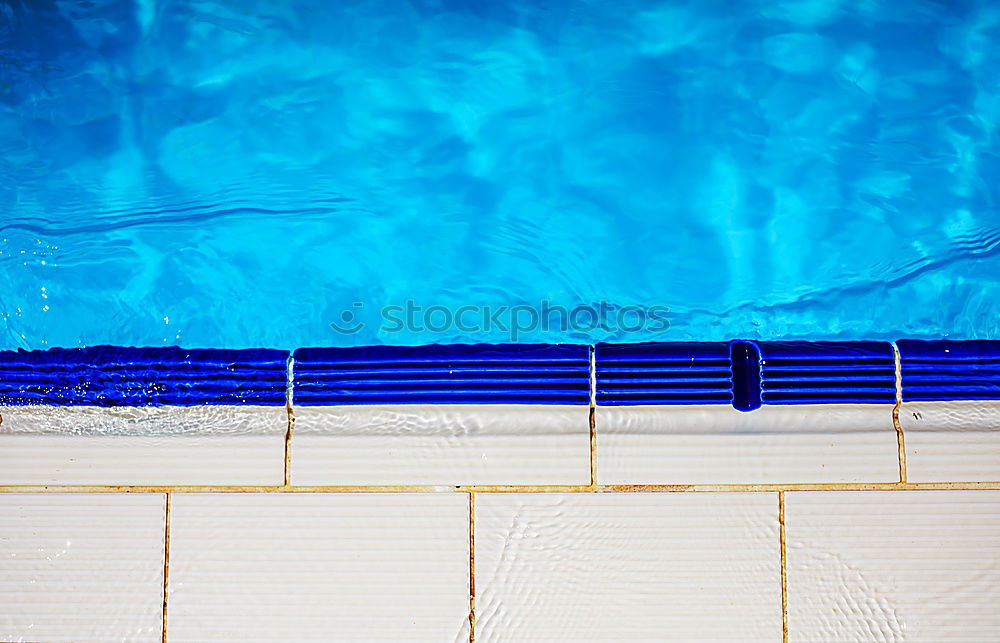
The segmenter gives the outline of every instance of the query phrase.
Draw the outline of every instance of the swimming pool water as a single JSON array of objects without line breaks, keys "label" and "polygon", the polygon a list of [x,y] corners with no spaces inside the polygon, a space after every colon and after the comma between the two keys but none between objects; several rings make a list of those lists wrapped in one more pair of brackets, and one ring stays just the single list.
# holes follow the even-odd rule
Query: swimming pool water
[{"label": "swimming pool water", "polygon": [[[410,300],[424,307],[610,304],[669,307],[669,330],[526,329],[517,340],[534,342],[786,338],[1000,337],[1000,5],[994,2],[763,1],[759,2],[316,2],[38,2],[0,3],[0,349],[108,344],[234,347],[510,341],[504,329],[388,330],[378,323],[378,309]],[[353,335],[333,332],[344,311],[367,324]]]}]

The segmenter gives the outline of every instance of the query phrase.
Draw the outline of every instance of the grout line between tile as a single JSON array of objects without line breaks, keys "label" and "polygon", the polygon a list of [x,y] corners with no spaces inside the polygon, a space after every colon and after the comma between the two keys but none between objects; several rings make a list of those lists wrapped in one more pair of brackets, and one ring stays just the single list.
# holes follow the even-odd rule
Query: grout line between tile
[{"label": "grout line between tile", "polygon": [[906,454],[904,433],[899,418],[902,400],[901,356],[895,342],[891,343],[894,356],[895,382],[895,402],[892,413],[893,424],[897,435],[897,443],[900,483],[903,484],[907,483]]},{"label": "grout line between tile", "polygon": [[977,482],[889,483],[845,483],[674,485],[599,485],[595,486],[565,485],[521,486],[516,485],[410,486],[229,486],[222,485],[164,486],[93,485],[87,486],[29,485],[14,485],[0,486],[0,493],[454,493],[616,493],[649,492],[669,493],[680,492],[699,492],[870,491],[996,490],[1000,490],[1000,481],[981,481]]},{"label": "grout line between tile", "polygon": [[286,406],[288,418],[284,444],[284,468],[283,485],[287,487],[291,484],[290,478],[291,468],[291,443],[295,420],[293,403],[294,393],[293,385],[294,377],[294,358],[290,355],[287,360],[286,373]]},{"label": "grout line between tile", "polygon": [[784,491],[778,491],[779,510],[778,514],[779,522],[780,566],[781,594],[782,626],[782,637],[783,643],[788,643],[788,600],[787,577],[787,536],[785,518],[785,502]]},{"label": "grout line between tile", "polygon": [[475,580],[475,493],[471,492],[469,494],[469,622],[470,626],[469,643],[475,643],[475,629],[476,625],[475,606],[476,589]]},{"label": "grout line between tile", "polygon": [[596,490],[598,485],[597,482],[597,438],[595,418],[595,408],[591,407],[589,414],[590,470],[590,479],[589,490]]},{"label": "grout line between tile", "polygon": [[597,445],[596,422],[596,350],[595,346],[589,346],[589,353],[590,402],[589,413],[589,430],[590,452],[590,488],[596,489],[597,485]]},{"label": "grout line between tile", "polygon": [[288,487],[291,485],[291,444],[295,421],[294,411],[290,406],[288,409],[288,418],[284,444],[284,463],[283,468],[284,472],[283,481],[283,486]]},{"label": "grout line between tile", "polygon": [[162,643],[167,643],[167,622],[168,600],[169,574],[170,534],[170,522],[171,492],[168,491],[165,495],[164,548],[163,581],[163,596],[161,621],[162,627]]}]

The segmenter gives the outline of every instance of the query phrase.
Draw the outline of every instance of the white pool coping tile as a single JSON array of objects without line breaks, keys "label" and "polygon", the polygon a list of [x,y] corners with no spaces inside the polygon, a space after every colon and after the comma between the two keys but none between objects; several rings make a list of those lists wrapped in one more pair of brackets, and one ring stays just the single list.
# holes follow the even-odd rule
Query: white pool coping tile
[{"label": "white pool coping tile", "polygon": [[189,407],[0,407],[0,485],[281,485],[284,480],[284,445],[289,416],[285,407],[208,405]]},{"label": "white pool coping tile", "polygon": [[590,483],[590,443],[589,410],[588,406],[548,405],[397,405],[391,406],[294,406],[295,423],[291,444],[291,482],[297,485],[582,485]]},{"label": "white pool coping tile", "polygon": [[899,421],[904,433],[908,482],[943,482],[1000,481],[1000,401],[947,401],[943,402],[904,402],[900,407]]},{"label": "white pool coping tile", "polygon": [[599,484],[764,484],[894,482],[899,480],[898,441],[892,418],[892,405],[814,405],[768,406],[746,413],[724,405],[628,406],[598,406],[595,415],[597,442],[597,475]]},{"label": "white pool coping tile", "polygon": [[1000,640],[1000,507],[1000,491],[976,491],[842,492],[787,492],[785,496],[789,641],[836,641],[979,642]]},{"label": "white pool coping tile", "polygon": [[170,643],[225,641],[284,641],[375,640],[440,641],[467,640],[469,623],[469,502],[467,494],[177,494],[171,496],[170,574],[167,624]]},{"label": "white pool coping tile", "polygon": [[162,621],[165,496],[161,494],[47,494],[0,493],[0,641],[90,642],[123,641],[161,641]]},{"label": "white pool coping tile", "polygon": [[780,641],[782,636],[778,495],[768,493],[706,493],[506,494],[476,495],[476,641],[605,640]]}]

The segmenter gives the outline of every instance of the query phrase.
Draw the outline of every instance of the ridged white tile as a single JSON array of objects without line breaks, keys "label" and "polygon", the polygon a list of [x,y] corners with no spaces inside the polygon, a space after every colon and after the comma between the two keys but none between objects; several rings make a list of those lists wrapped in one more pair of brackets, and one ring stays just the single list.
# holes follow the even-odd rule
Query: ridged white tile
[{"label": "ridged white tile", "polygon": [[590,475],[589,409],[584,406],[406,405],[386,406],[295,407],[295,427],[292,440],[291,480],[298,485],[500,485],[588,484]]},{"label": "ridged white tile", "polygon": [[1000,503],[1000,492],[986,491],[813,492],[785,493],[789,641],[894,641],[941,643],[1000,641]]},{"label": "ridged white tile", "polygon": [[905,439],[908,481],[921,482],[1000,481],[1000,401],[949,401],[945,402],[908,402],[901,405],[899,419]]},{"label": "ridged white tile", "polygon": [[595,417],[597,440],[597,474],[600,484],[712,484],[779,483],[889,482],[899,480],[897,435],[892,422],[892,407],[888,405],[816,405],[768,406],[746,413],[725,405],[693,405],[689,406],[639,406],[597,407]]},{"label": "ridged white tile", "polygon": [[163,494],[40,494],[0,493],[0,641],[100,641],[161,641],[162,620],[165,498]]},{"label": "ridged white tile", "polygon": [[198,406],[194,407],[0,407],[0,484],[16,485],[280,485],[284,478],[284,442],[287,429],[287,410],[282,407]]},{"label": "ridged white tile", "polygon": [[174,494],[171,503],[170,571],[167,624],[170,643],[222,641],[391,640],[452,641],[468,636],[469,584],[468,498],[466,494],[368,494]]},{"label": "ridged white tile", "polygon": [[476,641],[630,640],[780,641],[782,633],[778,501],[776,494],[725,493],[610,493],[602,494],[476,494]]}]

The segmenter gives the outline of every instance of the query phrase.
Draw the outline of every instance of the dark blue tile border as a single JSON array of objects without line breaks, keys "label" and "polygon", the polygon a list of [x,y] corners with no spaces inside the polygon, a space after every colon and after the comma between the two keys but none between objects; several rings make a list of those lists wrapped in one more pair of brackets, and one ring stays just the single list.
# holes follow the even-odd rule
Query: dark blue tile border
[{"label": "dark blue tile border", "polygon": [[1000,400],[1000,341],[947,341],[899,340],[897,344],[900,355],[902,392],[903,401],[982,400]]},{"label": "dark blue tile border", "polygon": [[163,348],[130,348],[99,346],[82,349],[53,349],[46,351],[0,351],[0,405],[157,406],[163,405],[188,406],[208,404],[281,406],[286,403],[288,352],[264,349],[230,350]]},{"label": "dark blue tile border", "polygon": [[[712,404],[752,410],[762,405],[894,403],[896,382],[892,345],[886,342],[764,342],[737,340],[726,343],[687,343],[599,344],[594,348],[596,403],[605,406]],[[295,404],[306,405],[418,404],[590,404],[590,347],[583,345],[495,345],[479,344],[406,347],[302,348],[295,352]],[[134,406],[223,404],[285,405],[288,351],[261,349],[231,350],[101,347],[39,351],[0,351],[0,405]],[[903,401],[1000,400],[1000,341],[941,341],[899,340]]]},{"label": "dark blue tile border", "polygon": [[761,399],[763,404],[894,404],[896,395],[895,372],[895,359],[891,344],[887,342],[759,342]]},{"label": "dark blue tile border", "polygon": [[294,404],[306,406],[327,405],[403,404],[559,404],[588,405],[590,396],[589,347],[584,345],[478,345],[434,345],[414,347],[379,346],[356,348],[301,348],[294,353]]},{"label": "dark blue tile border", "polygon": [[733,400],[733,376],[730,349],[726,343],[644,343],[640,344],[599,344],[595,347],[596,403],[605,406],[621,406],[655,404],[731,404]]}]

